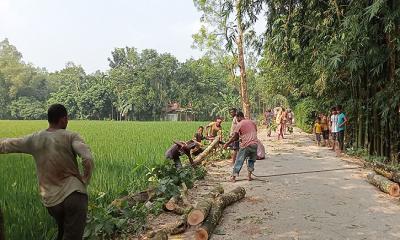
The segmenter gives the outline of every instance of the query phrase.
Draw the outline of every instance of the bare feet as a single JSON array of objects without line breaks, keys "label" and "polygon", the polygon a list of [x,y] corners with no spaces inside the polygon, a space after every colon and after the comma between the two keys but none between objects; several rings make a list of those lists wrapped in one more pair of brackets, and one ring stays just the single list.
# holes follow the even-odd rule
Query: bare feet
[{"label": "bare feet", "polygon": [[252,181],[253,179],[252,174],[250,171],[248,174],[248,181]]},{"label": "bare feet", "polygon": [[230,178],[230,182],[235,183],[236,181],[236,176],[231,176]]}]

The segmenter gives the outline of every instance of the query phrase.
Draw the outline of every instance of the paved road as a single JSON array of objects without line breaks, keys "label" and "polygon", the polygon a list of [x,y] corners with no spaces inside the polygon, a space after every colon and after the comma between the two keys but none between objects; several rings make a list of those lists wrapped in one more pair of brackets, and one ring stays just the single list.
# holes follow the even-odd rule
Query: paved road
[{"label": "paved road", "polygon": [[[250,182],[245,180],[246,172],[244,167],[238,182],[234,183],[224,182],[224,187],[228,190],[238,186],[244,186],[247,191],[247,197],[242,201],[226,209],[223,219],[213,235],[212,240],[247,239],[370,239],[400,239],[400,200],[382,193],[365,181],[366,171],[362,169],[357,169],[282,176],[267,178],[267,182],[258,180]],[[277,141],[275,137],[267,138],[264,131],[261,131],[259,137],[267,148],[268,159],[256,162],[256,175],[263,175],[320,170],[357,167],[336,157],[334,153],[325,148],[316,147],[310,137],[306,133],[297,132],[282,141]],[[214,174],[209,177],[210,181],[220,180],[224,177],[228,178],[230,167],[227,163],[215,169]]]}]

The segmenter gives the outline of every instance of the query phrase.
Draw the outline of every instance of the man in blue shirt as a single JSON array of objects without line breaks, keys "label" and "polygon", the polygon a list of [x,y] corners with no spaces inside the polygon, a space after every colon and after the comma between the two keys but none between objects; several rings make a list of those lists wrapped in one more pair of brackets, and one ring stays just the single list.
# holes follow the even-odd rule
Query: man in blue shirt
[{"label": "man in blue shirt", "polygon": [[338,134],[339,150],[341,154],[344,149],[344,138],[345,126],[348,120],[346,116],[342,111],[342,106],[340,105],[338,105],[336,109],[338,113],[338,117],[337,126]]}]

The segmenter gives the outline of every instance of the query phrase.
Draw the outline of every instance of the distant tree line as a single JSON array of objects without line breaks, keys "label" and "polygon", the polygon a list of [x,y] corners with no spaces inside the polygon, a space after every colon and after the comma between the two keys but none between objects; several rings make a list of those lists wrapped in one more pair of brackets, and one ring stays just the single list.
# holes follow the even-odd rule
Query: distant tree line
[{"label": "distant tree line", "polygon": [[220,115],[226,115],[225,110],[230,107],[239,105],[239,87],[236,81],[231,81],[232,74],[221,59],[217,60],[209,57],[203,57],[199,59],[191,59],[181,63],[173,55],[166,53],[161,54],[149,48],[140,52],[133,47],[115,48],[108,59],[110,68],[106,71],[97,71],[92,74],[87,74],[81,66],[69,61],[64,68],[58,71],[51,72],[24,62],[21,53],[6,39],[0,42],[0,119],[44,119],[47,106],[53,103],[64,103],[69,110],[71,119],[107,119],[122,120],[126,119],[145,120],[162,120],[164,109],[169,102],[177,102],[184,106],[191,105],[197,120],[210,119],[211,116]]}]

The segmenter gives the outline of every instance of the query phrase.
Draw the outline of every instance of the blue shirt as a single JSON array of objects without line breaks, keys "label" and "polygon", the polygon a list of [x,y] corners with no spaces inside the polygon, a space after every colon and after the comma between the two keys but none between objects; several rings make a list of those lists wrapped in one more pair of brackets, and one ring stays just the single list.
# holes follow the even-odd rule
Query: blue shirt
[{"label": "blue shirt", "polygon": [[340,125],[344,123],[345,119],[345,115],[344,113],[340,113],[338,116],[337,127],[338,131],[343,131],[345,130],[345,126],[344,125],[340,126]]}]

